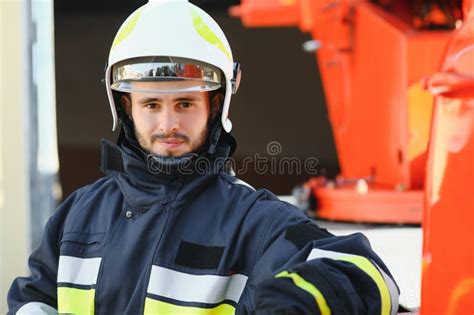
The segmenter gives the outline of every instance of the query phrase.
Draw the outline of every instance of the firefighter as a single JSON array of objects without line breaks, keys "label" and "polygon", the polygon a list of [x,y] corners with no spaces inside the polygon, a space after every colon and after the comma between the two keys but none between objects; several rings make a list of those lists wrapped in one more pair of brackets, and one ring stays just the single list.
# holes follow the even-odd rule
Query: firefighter
[{"label": "firefighter", "polygon": [[[57,313],[100,314],[396,314],[399,291],[390,273],[362,234],[337,237],[318,226],[290,204],[281,201],[268,190],[256,190],[230,173],[225,162],[232,154],[236,145],[231,133],[232,125],[228,117],[231,95],[238,90],[241,68],[235,63],[226,37],[215,21],[201,9],[183,0],[154,0],[144,5],[129,16],[119,30],[112,44],[105,75],[105,83],[113,118],[114,129],[120,124],[120,133],[116,144],[103,140],[101,168],[106,176],[78,190],[66,199],[47,223],[42,242],[29,258],[30,276],[16,278],[8,294],[9,312],[23,314],[52,314]],[[196,167],[205,160],[211,168]]]}]

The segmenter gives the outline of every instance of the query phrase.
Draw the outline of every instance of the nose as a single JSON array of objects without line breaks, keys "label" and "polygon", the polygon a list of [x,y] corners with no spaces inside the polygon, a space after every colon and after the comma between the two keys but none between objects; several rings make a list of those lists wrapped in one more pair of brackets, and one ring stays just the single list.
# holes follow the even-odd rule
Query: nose
[{"label": "nose", "polygon": [[174,111],[168,108],[165,108],[162,112],[159,118],[159,129],[161,133],[167,134],[171,132],[176,132],[179,128],[179,123],[177,115]]}]

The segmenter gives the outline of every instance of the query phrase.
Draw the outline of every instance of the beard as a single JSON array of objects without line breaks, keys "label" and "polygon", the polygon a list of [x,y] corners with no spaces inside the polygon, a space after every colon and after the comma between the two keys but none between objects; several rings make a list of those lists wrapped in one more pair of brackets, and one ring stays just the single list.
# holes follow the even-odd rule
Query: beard
[{"label": "beard", "polygon": [[[191,139],[188,136],[178,132],[172,132],[166,133],[154,134],[148,137],[139,133],[139,132],[134,125],[135,135],[141,147],[146,153],[151,154],[155,154],[160,156],[169,157],[177,157],[181,156],[198,151],[202,147],[205,145],[208,134],[208,127],[207,125],[195,139]],[[177,155],[173,150],[168,150],[164,149],[160,150],[153,150],[153,146],[154,142],[168,138],[181,139],[183,143],[188,145],[189,149]]]}]

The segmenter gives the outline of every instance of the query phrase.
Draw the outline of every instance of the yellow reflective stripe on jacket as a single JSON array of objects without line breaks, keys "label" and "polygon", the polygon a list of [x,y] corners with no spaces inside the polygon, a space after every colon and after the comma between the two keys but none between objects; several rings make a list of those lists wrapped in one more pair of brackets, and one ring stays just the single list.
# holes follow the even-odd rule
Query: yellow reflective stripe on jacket
[{"label": "yellow reflective stripe on jacket", "polygon": [[58,313],[81,314],[94,314],[94,299],[95,291],[94,289],[86,290],[79,289],[66,287],[57,287]]},{"label": "yellow reflective stripe on jacket", "polygon": [[391,304],[391,309],[390,314],[394,314],[393,315],[398,313],[399,297],[399,292],[397,287],[395,283],[392,278],[381,269],[378,265],[374,264],[374,265],[382,276],[387,287],[389,291]]},{"label": "yellow reflective stripe on jacket", "polygon": [[320,311],[321,315],[331,315],[331,310],[327,304],[326,300],[320,290],[319,290],[311,283],[306,280],[296,273],[289,273],[286,271],[284,271],[275,276],[278,278],[281,277],[287,277],[292,279],[296,286],[312,295],[315,299]]},{"label": "yellow reflective stripe on jacket", "polygon": [[212,30],[206,23],[198,11],[192,8],[191,13],[192,13],[193,25],[196,31],[201,37],[212,45],[216,46],[220,50],[226,55],[229,60],[233,60],[230,53],[221,40]]},{"label": "yellow reflective stripe on jacket", "polygon": [[381,315],[396,314],[397,307],[394,307],[392,312],[392,303],[398,304],[397,300],[392,301],[391,293],[394,297],[398,297],[398,292],[395,284],[389,285],[384,279],[376,264],[362,256],[351,254],[313,248],[310,253],[307,259],[308,261],[310,260],[322,258],[329,258],[335,260],[346,261],[352,263],[367,274],[374,282],[378,288],[381,299]]},{"label": "yellow reflective stripe on jacket", "polygon": [[375,283],[379,291],[381,298],[381,315],[391,314],[391,299],[389,289],[382,276],[375,266],[365,257],[352,255],[351,256],[341,257],[337,259],[339,260],[346,261],[352,263],[365,272]]},{"label": "yellow reflective stripe on jacket", "polygon": [[145,305],[144,314],[147,315],[157,314],[188,315],[233,315],[235,312],[235,308],[228,304],[222,304],[217,306],[213,308],[204,308],[184,306],[176,305],[156,300],[149,298],[145,298]]}]

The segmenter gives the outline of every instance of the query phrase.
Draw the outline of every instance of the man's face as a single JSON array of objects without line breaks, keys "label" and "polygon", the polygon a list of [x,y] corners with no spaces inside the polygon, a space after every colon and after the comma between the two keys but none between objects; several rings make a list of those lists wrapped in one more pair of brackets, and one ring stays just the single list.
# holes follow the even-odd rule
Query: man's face
[{"label": "man's face", "polygon": [[[130,97],[123,96],[122,103],[128,115],[133,120],[136,136],[142,148],[149,152],[162,156],[177,157],[197,150],[205,143],[208,131],[208,124],[211,114],[208,92],[181,92],[177,93],[130,93]],[[168,89],[173,90],[184,86],[187,82],[135,82],[136,88],[148,90],[152,88],[159,90]]]}]

